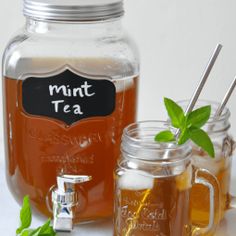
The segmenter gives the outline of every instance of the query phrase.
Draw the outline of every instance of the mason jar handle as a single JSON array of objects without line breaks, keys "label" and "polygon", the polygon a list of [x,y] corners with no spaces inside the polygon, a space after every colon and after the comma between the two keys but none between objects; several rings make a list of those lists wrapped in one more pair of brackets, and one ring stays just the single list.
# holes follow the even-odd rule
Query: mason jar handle
[{"label": "mason jar handle", "polygon": [[[218,224],[220,220],[220,218],[219,214],[215,214],[215,210],[215,209],[219,209],[216,212],[220,212],[220,202],[219,185],[217,180],[215,176],[211,174],[208,170],[200,168],[199,168],[195,170],[194,180],[193,178],[194,184],[199,184],[203,185],[207,187],[209,191],[210,205],[209,219],[209,223],[207,227],[202,228],[196,227],[192,232],[192,236],[195,236],[204,235],[208,233],[214,233]],[[213,186],[207,179],[202,176],[200,178],[199,174],[202,173],[207,175],[213,177],[216,182],[216,187]]]},{"label": "mason jar handle", "polygon": [[234,196],[231,194],[229,194],[229,204],[226,210],[235,209],[236,209],[236,196]]},{"label": "mason jar handle", "polygon": [[[229,192],[228,197],[228,203],[225,210],[236,209],[236,196],[235,196]],[[234,151],[236,148],[236,143],[234,139],[232,137],[230,140],[230,153],[228,154],[232,156]]]}]

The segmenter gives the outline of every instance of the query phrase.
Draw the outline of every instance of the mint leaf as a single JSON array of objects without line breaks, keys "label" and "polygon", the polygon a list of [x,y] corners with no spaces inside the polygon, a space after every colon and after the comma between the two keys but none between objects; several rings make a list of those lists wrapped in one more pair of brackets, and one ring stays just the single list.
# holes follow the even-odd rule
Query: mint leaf
[{"label": "mint leaf", "polygon": [[16,230],[16,234],[20,236],[55,236],[56,234],[56,233],[50,225],[50,219],[48,219],[46,223],[40,227],[39,227],[36,229],[31,229],[29,228],[31,224],[32,218],[31,208],[28,196],[25,196],[23,202],[22,208],[20,212],[20,214],[21,226]]},{"label": "mint leaf", "polygon": [[55,236],[56,234],[56,233],[53,229],[51,225],[50,227],[51,222],[49,218],[46,223],[40,227],[39,227],[36,229],[27,229],[22,232],[20,236]]},{"label": "mint leaf", "polygon": [[181,132],[180,136],[178,140],[178,144],[181,145],[185,143],[190,137],[190,134],[188,129],[186,128],[182,131]]},{"label": "mint leaf", "polygon": [[42,236],[40,235],[45,236],[43,235],[48,236],[52,236],[56,235],[56,234],[53,229],[50,225],[51,222],[49,218],[48,220],[44,225],[39,228],[38,229],[38,233],[36,234],[29,235],[32,236],[37,235]]},{"label": "mint leaf", "polygon": [[50,226],[50,219],[48,219],[46,223],[42,226],[37,229],[38,230],[38,234],[40,234],[41,232],[41,234],[46,232],[46,230],[47,232]]},{"label": "mint leaf", "polygon": [[175,141],[175,137],[173,133],[171,131],[167,130],[163,131],[162,131],[155,136],[155,141],[160,142],[168,142]]},{"label": "mint leaf", "polygon": [[[164,98],[164,102],[169,116],[173,127],[178,128],[179,134],[181,135],[177,136],[177,141],[179,145],[184,144],[187,140],[191,139],[194,143],[200,147],[210,155],[211,157],[215,156],[213,144],[207,133],[200,128],[207,122],[210,117],[211,111],[211,106],[205,106],[197,109],[193,111],[186,115],[184,113],[182,108],[172,100],[168,98]],[[162,142],[170,142],[176,139],[175,135],[168,130],[166,130],[159,133],[155,136],[155,141]]]},{"label": "mint leaf", "polygon": [[24,236],[29,236],[29,230],[25,230],[19,235]]},{"label": "mint leaf", "polygon": [[187,116],[187,120],[186,118],[187,126],[189,127],[193,126],[199,128],[200,128],[209,120],[211,112],[211,106],[205,106],[190,112]]},{"label": "mint leaf", "polygon": [[207,133],[203,130],[198,128],[193,127],[189,129],[190,134],[190,138],[194,143],[200,147],[205,151],[212,157],[215,157],[214,147],[212,142]]},{"label": "mint leaf", "polygon": [[168,98],[164,98],[164,101],[166,109],[171,120],[172,126],[176,128],[183,128],[185,124],[185,117],[183,109],[176,103],[172,100]]},{"label": "mint leaf", "polygon": [[39,234],[38,233],[40,228],[36,228],[38,229],[28,229],[24,230],[22,234],[19,235],[21,236],[38,236]]},{"label": "mint leaf", "polygon": [[31,209],[30,205],[29,198],[28,196],[25,196],[23,200],[23,204],[20,212],[20,216],[21,226],[16,230],[16,234],[20,234],[23,230],[27,228],[31,225],[32,217]]},{"label": "mint leaf", "polygon": [[38,236],[38,233],[40,228],[36,228],[38,229],[26,229],[19,235],[22,236],[34,236],[32,235],[36,236],[37,235]]},{"label": "mint leaf", "polygon": [[28,229],[24,230],[22,234],[20,235],[23,236],[55,236],[56,234],[52,227],[50,225],[51,222],[49,218],[46,223],[42,226],[37,228],[38,229]]}]

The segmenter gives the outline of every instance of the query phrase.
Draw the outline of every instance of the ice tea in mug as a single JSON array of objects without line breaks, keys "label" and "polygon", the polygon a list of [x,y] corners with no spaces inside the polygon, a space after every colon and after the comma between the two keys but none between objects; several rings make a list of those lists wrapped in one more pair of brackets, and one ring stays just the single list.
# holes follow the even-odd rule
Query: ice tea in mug
[{"label": "ice tea in mug", "polygon": [[[213,223],[216,221],[214,211],[218,206],[219,202],[219,192],[217,184],[215,187],[209,183],[216,179],[204,169],[195,170],[191,163],[191,155],[192,151],[190,143],[179,146],[174,143],[169,144],[157,143],[154,140],[155,135],[162,130],[167,129],[167,124],[160,122],[147,122],[133,123],[124,130],[122,141],[122,153],[115,174],[115,209],[114,232],[114,236],[173,236],[196,235],[203,235],[211,232],[215,232],[216,225]],[[209,197],[213,207],[210,210],[209,226],[205,228],[196,227],[192,224],[190,214],[191,206],[190,199],[191,189],[196,183],[205,186],[210,189],[211,193]],[[208,176],[209,180],[204,177],[199,178],[200,174]],[[214,193],[217,201],[215,203]]]},{"label": "ice tea in mug", "polygon": [[[203,101],[199,100],[195,108],[207,105],[211,105],[212,111],[212,116],[204,127],[204,129],[209,135],[214,145],[215,153],[215,158],[211,158],[204,152],[193,144],[192,143],[193,149],[192,161],[195,168],[205,168],[211,172],[212,174],[216,176],[218,183],[220,187],[220,210],[215,212],[216,215],[219,215],[220,219],[223,219],[226,210],[233,207],[232,202],[233,196],[230,195],[231,169],[233,152],[234,148],[234,142],[232,138],[229,133],[230,125],[229,116],[230,118],[230,112],[226,107],[223,111],[220,117],[214,119],[214,115],[217,109],[220,105],[219,103],[210,101]],[[191,217],[193,221],[200,226],[206,226],[208,223],[210,202],[209,204],[209,192],[207,188],[199,185],[195,185],[192,189],[191,194]],[[188,101],[182,101],[178,103],[184,107],[188,104]]]}]

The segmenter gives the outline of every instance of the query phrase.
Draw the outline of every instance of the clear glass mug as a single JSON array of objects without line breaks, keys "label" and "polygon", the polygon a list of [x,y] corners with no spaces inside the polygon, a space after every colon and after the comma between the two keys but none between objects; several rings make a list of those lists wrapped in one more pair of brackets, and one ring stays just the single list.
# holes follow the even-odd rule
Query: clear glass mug
[{"label": "clear glass mug", "polygon": [[[216,178],[205,169],[194,169],[191,162],[192,148],[190,143],[179,146],[174,143],[164,144],[155,143],[154,138],[157,133],[167,128],[168,124],[160,121],[147,121],[132,124],[125,128],[123,135],[121,149],[122,153],[115,174],[115,205],[114,236],[150,236],[163,235],[173,236],[196,235],[202,235],[215,232],[217,225],[214,223],[219,221],[218,216],[214,213],[219,207],[219,189]],[[209,224],[205,227],[201,228],[191,224],[190,209],[190,195],[192,187],[197,184],[207,187],[210,193],[209,200],[211,204],[209,220]]]},{"label": "clear glass mug", "polygon": [[[215,152],[215,158],[211,158],[204,152],[193,144],[193,153],[192,158],[193,164],[195,168],[205,168],[215,175],[219,183],[220,189],[220,212],[215,212],[220,215],[220,219],[223,219],[225,212],[229,209],[236,207],[236,198],[230,194],[230,188],[231,172],[233,152],[235,148],[235,143],[233,139],[229,134],[230,126],[230,113],[229,109],[225,108],[220,117],[216,119],[214,116],[215,113],[220,104],[216,102],[208,101],[202,101],[200,99],[196,105],[196,108],[207,105],[211,105],[212,109],[212,116],[207,123],[203,128],[209,135],[214,144]],[[193,222],[197,223],[200,226],[204,226],[208,224],[209,212],[209,192],[207,188],[203,186],[197,185],[192,188],[192,200],[191,204],[192,208],[191,214]],[[179,103],[182,107],[186,107],[189,101],[181,101],[177,103]],[[201,195],[201,198],[198,196]]]}]

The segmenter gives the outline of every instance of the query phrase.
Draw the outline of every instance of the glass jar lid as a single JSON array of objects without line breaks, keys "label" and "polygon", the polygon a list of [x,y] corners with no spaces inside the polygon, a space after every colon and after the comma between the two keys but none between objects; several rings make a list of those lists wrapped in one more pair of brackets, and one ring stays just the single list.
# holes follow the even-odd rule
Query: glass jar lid
[{"label": "glass jar lid", "polygon": [[24,9],[23,11],[25,16],[47,20],[64,21],[90,21],[105,20],[122,16],[124,13],[123,4],[123,0],[24,0]]}]

